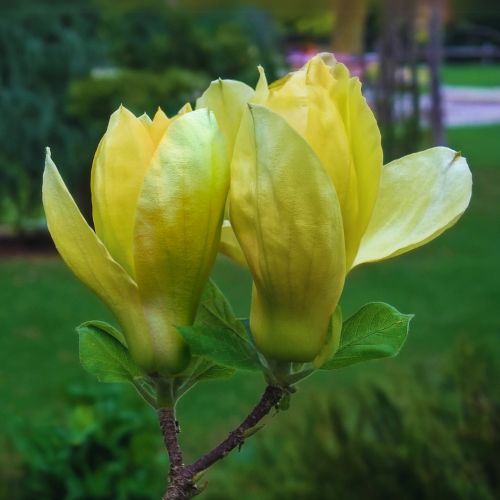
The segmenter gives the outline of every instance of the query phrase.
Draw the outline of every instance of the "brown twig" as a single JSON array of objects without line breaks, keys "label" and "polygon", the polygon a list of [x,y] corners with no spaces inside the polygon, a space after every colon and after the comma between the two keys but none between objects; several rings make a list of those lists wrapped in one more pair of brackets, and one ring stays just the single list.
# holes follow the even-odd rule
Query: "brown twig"
[{"label": "brown twig", "polygon": [[177,437],[178,431],[174,411],[168,408],[160,409],[159,413],[160,427],[164,436],[164,440],[170,459],[169,486],[163,500],[188,500],[199,493],[194,480],[196,475],[206,470],[212,465],[223,458],[234,449],[242,446],[249,432],[270,412],[273,407],[278,407],[280,401],[285,394],[285,389],[278,386],[268,385],[259,402],[241,424],[229,434],[225,440],[191,465],[184,465],[181,451]]},{"label": "brown twig", "polygon": [[170,470],[174,469],[183,465],[182,452],[177,438],[178,428],[174,410],[171,408],[162,408],[158,410],[158,415],[161,431],[164,439],[164,443],[170,459]]},{"label": "brown twig", "polygon": [[164,500],[182,500],[190,498],[196,494],[196,488],[191,478],[185,472],[181,448],[177,436],[178,432],[178,425],[175,416],[175,411],[171,408],[161,408],[157,411],[161,430],[169,457],[170,464],[169,475],[169,486],[167,492],[165,493]]},{"label": "brown twig", "polygon": [[243,445],[248,431],[253,428],[269,413],[272,408],[277,406],[284,394],[284,390],[280,387],[276,386],[267,386],[265,391],[259,402],[241,424],[234,430],[229,435],[225,440],[212,450],[188,467],[192,474],[194,475],[207,469],[216,462],[222,459],[232,450]]}]

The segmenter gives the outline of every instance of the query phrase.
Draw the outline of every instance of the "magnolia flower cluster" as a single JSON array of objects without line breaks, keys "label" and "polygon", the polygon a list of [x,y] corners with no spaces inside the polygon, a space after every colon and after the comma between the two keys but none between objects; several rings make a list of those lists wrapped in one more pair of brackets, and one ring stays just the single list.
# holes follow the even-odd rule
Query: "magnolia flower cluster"
[{"label": "magnolia flower cluster", "polygon": [[194,112],[188,105],[170,120],[160,109],[152,121],[145,115],[138,118],[122,107],[113,114],[95,155],[91,179],[94,231],[83,219],[48,153],[44,177],[43,198],[49,229],[62,257],[75,274],[105,302],[121,323],[132,358],[149,374],[171,375],[186,370],[191,354],[175,327],[191,325],[218,249],[251,270],[253,282],[250,328],[258,350],[270,360],[301,362],[312,361],[333,345],[327,338],[328,325],[338,303],[347,274],[355,266],[396,256],[429,242],[457,221],[470,201],[472,180],[466,161],[457,153],[443,146],[407,156],[384,166],[379,130],[375,118],[362,95],[360,82],[329,54],[319,54],[301,68],[269,86],[262,68],[256,90],[231,79],[214,81],[198,101]]}]

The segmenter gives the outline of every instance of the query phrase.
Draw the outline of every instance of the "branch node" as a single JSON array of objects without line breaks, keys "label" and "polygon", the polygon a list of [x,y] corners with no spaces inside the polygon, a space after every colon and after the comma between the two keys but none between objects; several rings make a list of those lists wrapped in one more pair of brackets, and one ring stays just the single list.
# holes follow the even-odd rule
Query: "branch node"
[{"label": "branch node", "polygon": [[280,400],[288,393],[287,389],[277,385],[268,385],[259,402],[241,424],[229,434],[225,440],[191,465],[184,465],[180,447],[177,436],[181,430],[172,408],[160,408],[158,412],[160,427],[164,438],[164,442],[170,459],[169,485],[163,500],[187,500],[197,495],[202,491],[195,483],[195,479],[212,465],[226,456],[235,448],[240,451],[247,437],[254,433],[260,421],[274,408],[278,413]]}]

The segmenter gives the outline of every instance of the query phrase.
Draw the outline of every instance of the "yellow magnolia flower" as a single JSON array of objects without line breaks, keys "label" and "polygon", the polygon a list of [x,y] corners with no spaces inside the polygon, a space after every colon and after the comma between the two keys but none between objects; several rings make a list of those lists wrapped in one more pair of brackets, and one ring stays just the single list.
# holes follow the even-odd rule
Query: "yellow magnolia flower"
[{"label": "yellow magnolia flower", "polygon": [[311,361],[319,354],[325,343],[329,320],[339,300],[346,275],[354,266],[395,256],[427,243],[456,222],[469,203],[472,183],[470,171],[464,158],[448,148],[440,147],[407,156],[383,166],[380,133],[375,119],[362,94],[359,79],[350,77],[346,67],[336,61],[331,54],[320,54],[312,59],[301,69],[268,86],[263,70],[255,91],[240,82],[215,80],[198,101],[197,106],[213,110],[227,138],[228,152],[231,158],[230,220],[224,222],[221,251],[250,268],[254,281],[251,317],[251,327],[257,346],[269,358],[286,361]]},{"label": "yellow magnolia flower", "polygon": [[189,350],[177,330],[176,325],[190,325],[193,321],[201,294],[216,256],[229,181],[225,140],[211,111],[185,108],[171,120],[159,109],[152,121],[145,115],[138,118],[122,106],[111,117],[107,130],[99,145],[93,162],[91,182],[94,231],[83,218],[60,176],[48,149],[43,184],[43,201],[49,229],[60,254],[75,275],[106,303],[122,326],[128,347],[134,360],[149,374],[172,374],[183,370],[189,361]]}]

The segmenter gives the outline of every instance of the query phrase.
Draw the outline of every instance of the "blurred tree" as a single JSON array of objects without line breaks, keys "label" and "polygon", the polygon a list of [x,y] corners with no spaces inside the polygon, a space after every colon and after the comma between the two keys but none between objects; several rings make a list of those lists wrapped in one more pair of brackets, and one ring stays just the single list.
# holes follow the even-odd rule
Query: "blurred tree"
[{"label": "blurred tree", "polygon": [[188,8],[196,10],[202,10],[206,11],[215,8],[225,8],[237,6],[253,6],[265,10],[278,20],[283,21],[293,20],[304,17],[320,15],[332,9],[332,0],[309,0],[307,3],[302,0],[275,0],[271,1],[265,0],[183,0],[183,5]]},{"label": "blurred tree", "polygon": [[89,76],[75,81],[70,85],[67,107],[66,109],[69,115],[87,125],[88,143],[95,146],[106,127],[110,115],[122,103],[137,115],[147,112],[152,118],[159,104],[170,114],[176,113],[181,106],[187,102],[194,101],[201,89],[206,88],[210,81],[208,75],[203,72],[197,72],[177,67],[161,72],[155,72],[143,70],[117,69],[108,71],[96,72]]},{"label": "blurred tree", "polygon": [[12,7],[5,5],[0,20],[0,106],[2,110],[0,121],[0,193],[2,201],[10,207],[9,215],[17,230],[22,231],[26,220],[39,206],[40,179],[43,168],[43,147],[49,144],[53,146],[58,159],[70,178],[79,166],[78,156],[79,132],[70,119],[65,116],[64,107],[67,85],[73,78],[86,73],[98,58],[99,44],[95,42],[95,13],[84,1],[71,3],[39,1],[24,1]]},{"label": "blurred tree", "polygon": [[100,35],[106,42],[109,58],[114,65],[131,69],[146,69],[157,70],[176,65],[180,65],[188,68],[196,68],[203,64],[203,55],[192,48],[200,45],[199,36],[191,19],[184,11],[168,8],[165,2],[160,0],[148,0],[144,1],[130,0],[118,3],[111,0],[95,0],[101,12],[99,27]]},{"label": "blurred tree", "polygon": [[90,165],[94,148],[105,129],[110,113],[122,103],[138,114],[146,113],[153,114],[159,105],[172,115],[187,101],[194,102],[211,80],[217,77],[238,79],[254,85],[258,77],[257,64],[264,64],[273,79],[281,62],[276,50],[277,38],[268,16],[255,9],[243,8],[211,11],[201,14],[187,11],[182,7],[171,6],[161,0],[127,0],[118,4],[113,0],[95,0],[99,11],[97,30],[102,44],[106,51],[105,65],[71,82],[66,111],[76,121],[85,125],[83,142],[88,148],[81,157]]},{"label": "blurred tree", "polygon": [[442,94],[441,85],[441,67],[443,56],[443,26],[444,10],[445,4],[444,0],[428,0],[430,8],[429,33],[429,38],[427,54],[427,58],[431,80],[430,84],[431,104],[430,122],[433,141],[434,145],[446,145],[443,112]]},{"label": "blurred tree", "polygon": [[407,0],[404,5],[397,0],[384,0],[381,4],[378,47],[377,48],[379,64],[376,92],[376,112],[382,132],[385,160],[389,161],[417,149],[421,138],[420,129],[420,91],[418,79],[418,48],[416,28],[417,12],[420,4],[418,0]]},{"label": "blurred tree", "polygon": [[293,36],[305,32],[314,35],[332,39],[333,51],[355,54],[361,53],[364,48],[365,29],[368,13],[376,9],[379,4],[379,0],[310,0],[306,2],[302,0],[274,0],[270,2],[266,0],[184,0],[183,4],[191,9],[207,11],[215,7],[224,8],[237,5],[242,6],[256,6],[266,11],[287,28],[287,32]]},{"label": "blurred tree", "polygon": [[200,14],[197,9],[188,9],[186,4],[172,7],[162,0],[128,0],[118,5],[112,0],[96,0],[102,14],[99,30],[108,48],[109,59],[118,67],[156,71],[174,67],[180,67],[200,72],[204,71],[214,77],[234,78],[255,81],[257,77],[256,66],[262,63],[273,74],[281,62],[276,50],[279,45],[277,34],[269,17],[261,10],[249,7],[236,7],[205,10]]},{"label": "blurred tree", "polygon": [[500,34],[500,9],[497,1],[493,0],[448,0],[452,11],[451,15],[454,20],[470,25],[475,25],[484,27],[488,27],[496,31]]},{"label": "blurred tree", "polygon": [[0,219],[14,224],[19,230],[26,226],[26,220],[40,214],[40,191],[44,146],[51,145],[55,159],[66,179],[81,199],[87,199],[89,168],[96,143],[112,110],[122,102],[137,112],[153,112],[159,104],[172,114],[187,100],[193,100],[214,77],[236,78],[254,84],[257,78],[256,65],[264,64],[273,79],[282,62],[276,51],[278,44],[276,32],[268,15],[255,8],[225,9],[202,14],[186,11],[183,6],[173,7],[163,0],[76,0],[69,3],[62,0],[3,0],[0,24],[0,176]]},{"label": "blurred tree", "polygon": [[335,24],[333,33],[332,46],[334,52],[346,53],[355,55],[363,53],[364,47],[364,31],[368,10],[368,0],[335,0],[334,4],[335,14]]}]

